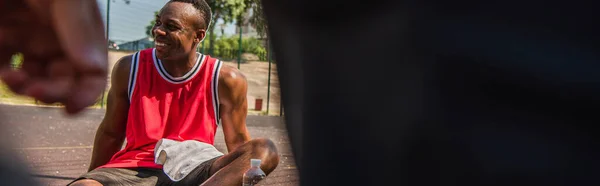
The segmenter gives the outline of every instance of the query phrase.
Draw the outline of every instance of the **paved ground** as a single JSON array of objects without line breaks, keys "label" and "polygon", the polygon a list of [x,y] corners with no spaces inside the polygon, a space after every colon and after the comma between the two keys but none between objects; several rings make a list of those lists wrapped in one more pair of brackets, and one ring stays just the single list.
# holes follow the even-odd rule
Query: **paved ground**
[{"label": "paved ground", "polygon": [[[27,106],[0,105],[0,111],[3,115],[2,120],[4,126],[1,140],[12,139],[16,147],[16,151],[29,166],[32,173],[31,175],[45,185],[64,185],[86,171],[89,164],[95,131],[104,114],[104,110],[92,109],[77,117],[64,117],[62,110],[55,108],[50,108]],[[280,163],[278,167],[268,178],[263,185],[298,185],[298,177],[282,118],[265,116],[249,116],[247,121],[251,135],[255,137],[267,137],[275,142],[280,153]],[[219,128],[215,145],[221,152],[226,152],[223,135]]]}]

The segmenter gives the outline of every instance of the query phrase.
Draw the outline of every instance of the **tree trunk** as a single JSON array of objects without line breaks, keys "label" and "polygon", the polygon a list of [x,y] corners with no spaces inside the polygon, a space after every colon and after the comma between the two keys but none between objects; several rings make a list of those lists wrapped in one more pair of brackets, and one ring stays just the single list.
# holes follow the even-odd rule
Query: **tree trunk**
[{"label": "tree trunk", "polygon": [[210,25],[209,30],[209,41],[208,54],[210,55],[214,55],[214,42],[216,39],[216,35],[215,37],[214,31],[216,27],[217,20],[220,18],[220,14],[217,12],[216,12],[212,21],[212,25]]}]

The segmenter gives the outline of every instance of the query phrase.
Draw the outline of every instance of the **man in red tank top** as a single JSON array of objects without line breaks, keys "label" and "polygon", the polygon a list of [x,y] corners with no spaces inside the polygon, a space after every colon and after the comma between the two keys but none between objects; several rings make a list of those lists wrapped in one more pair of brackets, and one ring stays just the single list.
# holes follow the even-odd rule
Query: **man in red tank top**
[{"label": "man in red tank top", "polygon": [[[250,159],[262,159],[261,168],[268,174],[277,167],[279,159],[275,145],[268,139],[251,139],[246,127],[247,102],[246,97],[247,83],[243,74],[235,68],[224,65],[218,59],[195,52],[198,45],[204,38],[212,16],[210,8],[204,0],[171,0],[159,12],[152,32],[155,39],[155,48],[146,49],[120,59],[114,66],[105,117],[97,130],[89,172],[74,180],[71,185],[241,185],[243,173],[250,168]],[[213,147],[215,134],[219,125],[222,126],[227,147],[229,153],[224,155]]]}]

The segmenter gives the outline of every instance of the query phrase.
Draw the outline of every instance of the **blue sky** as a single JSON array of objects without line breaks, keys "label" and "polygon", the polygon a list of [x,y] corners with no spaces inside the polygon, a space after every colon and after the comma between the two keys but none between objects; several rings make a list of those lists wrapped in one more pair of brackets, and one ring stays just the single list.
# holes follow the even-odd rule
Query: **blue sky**
[{"label": "blue sky", "polygon": [[[154,12],[159,10],[169,0],[131,0],[131,2],[128,6],[123,0],[110,0],[110,27],[109,38],[119,43],[129,41],[140,39],[146,37],[145,31],[146,27],[154,17]],[[102,11],[103,19],[106,24],[106,14],[107,0],[97,0],[101,13]],[[235,28],[232,24],[225,27],[225,35],[235,34]],[[216,24],[218,25],[223,22],[219,19]],[[218,27],[214,32],[219,33]]]}]

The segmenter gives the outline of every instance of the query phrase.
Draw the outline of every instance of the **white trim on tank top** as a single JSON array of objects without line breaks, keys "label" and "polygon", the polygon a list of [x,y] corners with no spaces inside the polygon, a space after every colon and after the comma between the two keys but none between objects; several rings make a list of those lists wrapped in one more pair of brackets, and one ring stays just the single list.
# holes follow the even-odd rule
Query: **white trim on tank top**
[{"label": "white trim on tank top", "polygon": [[198,72],[199,72],[202,65],[206,59],[206,56],[202,54],[197,52],[199,56],[196,62],[190,71],[189,71],[184,75],[180,77],[174,77],[170,75],[162,65],[162,61],[156,57],[156,51],[155,47],[152,51],[152,56],[154,64],[155,67],[161,77],[169,83],[178,84],[184,83],[195,77]]},{"label": "white trim on tank top", "polygon": [[131,99],[133,95],[133,93],[135,89],[138,71],[139,62],[139,58],[140,52],[136,52],[132,57],[132,59],[130,69],[130,73],[128,82],[128,94],[129,102],[131,102]]},{"label": "white trim on tank top", "polygon": [[211,91],[213,99],[213,107],[215,115],[215,125],[219,126],[220,124],[219,110],[220,104],[218,93],[218,83],[220,70],[222,66],[222,62],[220,60],[216,60],[212,74]]}]

